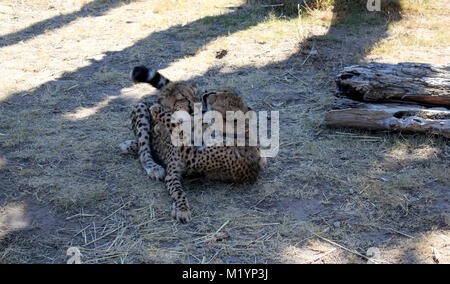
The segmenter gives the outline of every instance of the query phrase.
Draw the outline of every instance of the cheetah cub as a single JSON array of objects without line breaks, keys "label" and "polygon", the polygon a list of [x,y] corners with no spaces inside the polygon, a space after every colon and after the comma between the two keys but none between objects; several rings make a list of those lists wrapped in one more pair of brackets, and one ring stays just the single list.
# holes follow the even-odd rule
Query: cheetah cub
[{"label": "cheetah cub", "polygon": [[133,105],[131,115],[132,127],[137,140],[128,140],[120,145],[121,150],[126,153],[137,153],[143,168],[149,177],[156,180],[163,180],[173,201],[171,215],[178,221],[184,223],[191,219],[191,212],[187,198],[182,186],[182,177],[194,175],[225,182],[242,183],[250,183],[255,182],[265,162],[265,158],[261,158],[259,146],[208,146],[200,147],[182,144],[176,146],[172,143],[171,136],[173,131],[181,122],[172,115],[181,110],[193,115],[194,111],[194,104],[202,103],[205,110],[215,110],[225,115],[227,111],[235,111],[239,110],[245,113],[250,110],[241,97],[234,91],[226,88],[208,91],[201,96],[193,86],[185,82],[173,82],[166,78],[157,71],[150,70],[144,66],[138,66],[131,71],[131,79],[136,83],[148,83],[159,90],[157,95],[158,103],[153,105],[143,102]]}]

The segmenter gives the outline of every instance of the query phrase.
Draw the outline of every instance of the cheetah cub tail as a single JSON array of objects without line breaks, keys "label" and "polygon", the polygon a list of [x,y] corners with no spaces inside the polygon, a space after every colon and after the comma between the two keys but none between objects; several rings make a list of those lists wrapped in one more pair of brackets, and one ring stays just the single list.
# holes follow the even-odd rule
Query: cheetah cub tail
[{"label": "cheetah cub tail", "polygon": [[170,80],[166,78],[157,71],[155,70],[150,70],[144,66],[140,65],[142,66],[137,66],[133,68],[130,75],[133,82],[136,83],[142,82],[151,84],[154,88],[160,89],[170,83]]}]

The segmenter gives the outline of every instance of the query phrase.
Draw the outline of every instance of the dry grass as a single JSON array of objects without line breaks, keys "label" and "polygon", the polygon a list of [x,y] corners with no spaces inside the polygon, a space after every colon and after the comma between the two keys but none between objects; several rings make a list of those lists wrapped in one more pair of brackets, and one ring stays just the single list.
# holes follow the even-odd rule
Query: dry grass
[{"label": "dry grass", "polygon": [[[0,20],[7,24],[0,27],[0,167],[0,263],[65,262],[67,247],[79,246],[84,263],[331,263],[368,262],[368,248],[375,247],[382,253],[378,262],[432,263],[431,246],[441,253],[441,262],[450,262],[448,245],[449,143],[441,137],[368,132],[345,129],[329,130],[322,127],[323,116],[333,103],[334,78],[343,66],[373,60],[441,63],[450,60],[445,43],[448,35],[438,23],[448,21],[448,8],[440,8],[437,19],[435,5],[444,5],[445,1],[420,1],[420,9],[411,1],[403,2],[402,20],[387,22],[384,16],[370,15],[361,26],[355,23],[359,15],[338,23],[333,9],[312,10],[302,18],[304,35],[299,36],[297,18],[254,6],[240,6],[247,1],[121,1],[117,0],[67,1],[14,1],[1,1]],[[168,216],[170,201],[163,184],[148,180],[136,159],[119,154],[117,144],[132,137],[129,119],[130,104],[155,94],[151,87],[131,84],[128,79],[129,70],[136,64],[150,64],[172,79],[188,79],[203,88],[227,85],[238,89],[255,110],[280,110],[280,154],[271,160],[257,184],[246,186],[187,180],[185,184],[193,211],[193,221],[186,225],[179,225]],[[228,50],[227,55],[221,59],[214,57],[219,50]],[[16,215],[17,224],[8,223]],[[424,44],[425,38],[435,42]]]},{"label": "dry grass", "polygon": [[[385,61],[394,61],[401,62],[418,60],[419,61],[430,61],[437,64],[449,62],[448,55],[450,51],[448,43],[450,39],[450,30],[447,28],[450,23],[450,15],[446,3],[439,1],[403,1],[402,6],[403,10],[402,15],[402,20],[391,24],[388,28],[389,37],[375,44],[371,49],[370,54],[375,58],[379,58],[383,57]],[[404,52],[405,48],[408,52]]]}]

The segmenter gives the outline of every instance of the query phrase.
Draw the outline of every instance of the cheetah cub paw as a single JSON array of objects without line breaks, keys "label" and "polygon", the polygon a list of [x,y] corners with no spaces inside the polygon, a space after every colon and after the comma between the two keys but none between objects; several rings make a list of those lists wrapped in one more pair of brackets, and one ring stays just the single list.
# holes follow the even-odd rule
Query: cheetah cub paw
[{"label": "cheetah cub paw", "polygon": [[137,154],[137,144],[136,140],[127,140],[119,145],[119,147],[122,153],[127,154]]},{"label": "cheetah cub paw", "polygon": [[173,202],[171,208],[171,216],[179,222],[182,223],[186,223],[190,221],[191,219],[191,213],[188,207],[178,208],[177,207],[175,202]]},{"label": "cheetah cub paw", "polygon": [[163,181],[166,175],[165,169],[161,166],[157,164],[152,164],[150,165],[143,165],[143,167],[147,174],[151,179],[159,181]]}]

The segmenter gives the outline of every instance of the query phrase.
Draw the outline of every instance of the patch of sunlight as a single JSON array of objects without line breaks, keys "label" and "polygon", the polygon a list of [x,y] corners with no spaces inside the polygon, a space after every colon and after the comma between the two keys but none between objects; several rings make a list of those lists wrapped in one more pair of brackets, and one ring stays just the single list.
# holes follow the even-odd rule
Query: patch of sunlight
[{"label": "patch of sunlight", "polygon": [[329,244],[324,242],[318,241],[313,241],[304,246],[299,247],[292,245],[286,247],[282,250],[281,254],[281,258],[284,263],[293,264],[306,264],[319,262],[323,259],[327,257],[332,257],[334,253],[335,256],[340,253],[333,247]]},{"label": "patch of sunlight", "polygon": [[62,116],[64,119],[73,121],[85,119],[91,116],[96,114],[97,112],[103,108],[107,107],[111,101],[116,99],[120,97],[118,96],[110,96],[92,107],[80,107],[76,108],[73,112],[66,114]]},{"label": "patch of sunlight", "polygon": [[431,145],[422,145],[424,146],[419,148],[413,149],[408,149],[408,147],[402,147],[393,149],[384,156],[392,159],[393,158],[400,162],[407,162],[422,161],[437,158],[437,155],[442,151],[439,148]]},{"label": "patch of sunlight", "polygon": [[[433,230],[413,238],[409,238],[404,240],[394,247],[384,249],[385,255],[389,255],[388,261],[394,263],[412,263],[410,262],[419,263],[426,263],[430,264],[435,263],[446,264],[450,264],[450,232],[447,230]],[[448,215],[447,217],[447,225],[449,225]]]},{"label": "patch of sunlight", "polygon": [[180,260],[180,257],[184,256],[186,252],[173,250],[151,246],[146,251],[146,257],[148,261],[162,263],[175,263],[175,262]]},{"label": "patch of sunlight", "polygon": [[115,96],[110,96],[91,107],[78,107],[73,111],[69,113],[62,115],[63,119],[73,121],[85,119],[97,113],[102,109],[107,107],[111,102],[117,99],[123,99],[131,101],[136,102],[140,100],[149,95],[149,92],[155,92],[155,89],[149,85],[145,84],[138,84],[133,86],[124,88],[120,90],[120,94]]},{"label": "patch of sunlight", "polygon": [[0,25],[0,36],[5,36],[11,33],[17,32],[43,21],[66,14],[73,13],[78,11],[89,2],[93,2],[96,0],[82,0],[78,1],[54,0],[50,1],[46,0],[29,0],[25,1],[9,0],[2,0],[0,4],[0,21],[3,23],[11,23],[8,25]]},{"label": "patch of sunlight", "polygon": [[243,38],[249,37],[261,44],[269,42],[283,41],[290,38],[296,38],[297,34],[298,20],[295,18],[291,19],[277,18],[270,18],[265,21],[260,23],[245,30],[240,31],[236,33],[236,36],[245,37]]},{"label": "patch of sunlight", "polygon": [[445,12],[446,11],[444,1],[412,1],[402,1],[403,19],[400,21],[392,23],[388,26],[388,37],[381,40],[375,44],[370,50],[370,55],[375,57],[368,61],[373,60],[387,62],[424,62],[437,64],[441,64],[450,60],[448,44],[450,37],[450,32],[448,28],[450,24],[450,19]]},{"label": "patch of sunlight", "polygon": [[[2,90],[0,101],[5,100],[12,95],[32,90],[48,82],[58,80],[62,74],[74,73],[94,62],[103,61],[107,52],[123,52],[121,56],[129,56],[123,51],[149,35],[155,30],[139,24],[149,18],[151,13],[144,9],[145,3],[133,3],[129,5],[141,6],[128,11],[121,5],[104,13],[104,15],[96,17],[81,17],[59,28],[48,31],[12,45],[0,48],[0,86]],[[137,24],[132,23],[124,25],[125,17],[133,17],[137,20]]]},{"label": "patch of sunlight", "polygon": [[[236,70],[242,68],[252,69],[253,68],[258,68],[279,62],[285,61],[298,51],[300,47],[298,46],[297,33],[295,25],[279,26],[284,32],[273,30],[270,28],[258,28],[263,23],[253,28],[220,37],[200,47],[194,42],[188,41],[182,44],[182,49],[187,50],[190,55],[175,61],[166,68],[159,70],[164,74],[173,80],[189,80],[197,77],[201,77],[212,69],[216,69],[220,73],[231,73]],[[226,50],[226,55],[222,58],[217,58],[217,54]],[[321,33],[327,33],[324,29]],[[251,72],[255,74],[258,72]]]},{"label": "patch of sunlight", "polygon": [[131,101],[132,102],[136,102],[151,94],[156,94],[157,90],[150,85],[148,84],[136,84],[129,87],[122,88],[120,91],[120,98]]},{"label": "patch of sunlight", "polygon": [[8,233],[15,230],[19,230],[28,227],[29,223],[25,215],[25,206],[22,204],[16,203],[13,203],[0,207],[0,239]]},{"label": "patch of sunlight", "polygon": [[[332,15],[332,11],[323,11],[302,17],[303,24],[300,29],[298,17],[291,18],[279,17],[271,15],[261,22],[247,28],[226,35],[220,36],[208,43],[200,47],[196,41],[188,40],[182,43],[181,49],[186,51],[185,53],[190,55],[176,61],[166,68],[161,71],[174,80],[186,80],[202,76],[212,69],[216,69],[221,73],[229,73],[241,68],[258,68],[286,60],[299,51],[301,39],[306,37],[315,36],[326,35],[331,24]],[[182,35],[188,39],[193,35],[186,31]],[[217,58],[217,54],[226,50],[226,54],[221,58]]]},{"label": "patch of sunlight", "polygon": [[[145,1],[135,1],[118,5],[95,16],[80,17],[56,29],[49,29],[42,33],[11,45],[0,47],[0,86],[3,91],[0,95],[0,101],[6,100],[10,96],[18,94],[25,95],[42,85],[51,81],[57,81],[63,74],[68,75],[72,73],[81,76],[83,72],[83,68],[93,64],[101,64],[113,54],[125,62],[144,58],[150,45],[161,40],[157,37],[153,38],[149,36],[153,33],[165,30],[173,26],[187,24],[205,16],[224,13],[223,8],[216,7],[211,10],[211,5],[219,5],[215,2],[203,1],[177,1],[176,9],[179,14],[175,19],[172,11],[162,11],[154,13],[152,7],[159,4]],[[26,14],[26,9],[19,5],[16,10],[16,15],[19,19]],[[63,1],[52,1],[54,7],[63,9]],[[15,24],[10,21],[5,21],[8,29]],[[190,8],[194,3],[197,8],[195,14]],[[102,8],[95,4],[94,10]],[[147,44],[138,44],[148,40]],[[227,1],[219,1],[220,5]]]},{"label": "patch of sunlight", "polygon": [[297,17],[288,18],[282,17],[277,17],[272,14],[264,21],[248,29],[239,32],[236,34],[245,37],[249,37],[261,44],[269,43],[276,44],[283,41],[292,40],[301,41],[306,38],[313,36],[318,36],[327,34],[332,23],[333,12],[329,10],[313,10],[311,13],[303,15],[301,20]]},{"label": "patch of sunlight", "polygon": [[424,143],[418,140],[408,140],[398,142],[388,149],[380,153],[379,157],[369,162],[369,168],[366,174],[359,175],[356,179],[363,189],[361,193],[370,197],[371,199],[378,200],[391,206],[398,206],[407,212],[411,201],[410,193],[420,189],[423,198],[427,197],[431,198],[432,194],[429,188],[435,182],[447,184],[450,180],[448,177],[448,167],[442,166],[442,162],[440,156],[443,150],[439,144]]}]

